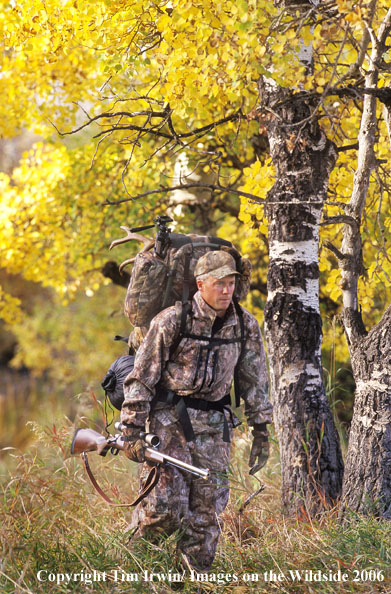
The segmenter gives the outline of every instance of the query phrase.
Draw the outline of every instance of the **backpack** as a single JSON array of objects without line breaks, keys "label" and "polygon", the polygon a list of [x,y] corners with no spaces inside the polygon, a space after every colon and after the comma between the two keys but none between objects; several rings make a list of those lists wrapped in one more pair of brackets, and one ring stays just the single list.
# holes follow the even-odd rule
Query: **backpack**
[{"label": "backpack", "polygon": [[234,295],[234,300],[239,301],[245,298],[250,288],[251,265],[249,260],[242,258],[231,242],[212,236],[188,235],[173,233],[168,234],[169,243],[163,259],[151,249],[142,251],[136,256],[130,280],[125,299],[124,312],[133,326],[147,328],[155,315],[164,309],[173,305],[178,301],[185,303],[191,300],[197,289],[196,281],[194,277],[194,270],[197,260],[208,251],[222,249],[226,250],[235,258],[237,270],[241,273]]},{"label": "backpack", "polygon": [[128,356],[121,357],[113,363],[101,384],[114,407],[120,410],[123,399],[123,382],[125,378],[121,372],[126,367],[129,374],[132,370],[134,361],[132,354],[137,350],[146,334],[151,321],[160,311],[181,301],[182,305],[177,337],[171,350],[174,351],[184,333],[190,302],[197,289],[194,271],[197,260],[208,251],[222,249],[226,250],[234,257],[237,270],[241,273],[234,292],[234,304],[240,314],[238,302],[246,297],[250,289],[251,263],[247,258],[243,258],[231,242],[217,237],[189,234],[171,233],[166,224],[173,220],[163,215],[155,220],[158,228],[158,233],[154,242],[149,242],[140,236],[133,233],[152,227],[150,226],[133,229],[122,227],[127,233],[127,237],[113,242],[110,247],[135,239],[144,241],[145,246],[134,259],[121,263],[120,270],[130,262],[134,262],[133,268],[126,294],[124,306],[124,313],[134,328],[128,341],[130,349]]}]

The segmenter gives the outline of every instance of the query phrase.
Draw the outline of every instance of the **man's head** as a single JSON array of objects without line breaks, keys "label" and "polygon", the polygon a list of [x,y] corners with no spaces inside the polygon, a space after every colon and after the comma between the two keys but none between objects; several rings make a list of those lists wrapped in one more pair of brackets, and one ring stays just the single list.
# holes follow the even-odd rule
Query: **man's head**
[{"label": "man's head", "polygon": [[208,305],[216,310],[218,316],[223,316],[231,303],[235,287],[235,279],[239,274],[236,269],[236,264],[234,258],[227,252],[222,250],[220,251],[210,251],[203,255],[197,262],[194,273],[201,296]]}]

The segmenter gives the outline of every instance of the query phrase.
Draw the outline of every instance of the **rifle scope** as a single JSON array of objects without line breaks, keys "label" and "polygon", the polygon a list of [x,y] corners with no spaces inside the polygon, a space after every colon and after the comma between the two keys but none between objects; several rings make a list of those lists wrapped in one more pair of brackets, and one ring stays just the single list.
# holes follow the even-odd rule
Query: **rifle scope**
[{"label": "rifle scope", "polygon": [[[155,434],[143,432],[140,432],[140,438],[145,441],[146,444],[156,448],[160,445],[160,438]],[[118,421],[114,425],[116,429],[122,433],[124,429],[127,429],[126,425]]]}]

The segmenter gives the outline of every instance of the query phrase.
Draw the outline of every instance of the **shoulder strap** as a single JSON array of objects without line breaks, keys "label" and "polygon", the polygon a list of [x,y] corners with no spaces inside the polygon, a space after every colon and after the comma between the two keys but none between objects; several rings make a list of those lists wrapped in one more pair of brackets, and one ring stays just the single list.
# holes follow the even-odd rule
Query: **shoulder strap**
[{"label": "shoulder strap", "polygon": [[175,335],[172,343],[170,349],[169,355],[171,360],[171,358],[177,349],[181,341],[184,334],[185,334],[187,318],[191,310],[191,303],[187,301],[186,303],[181,302],[181,308],[180,315],[181,316],[177,315],[177,326]]},{"label": "shoulder strap", "polygon": [[235,299],[234,306],[236,311],[239,319],[240,329],[240,337],[241,349],[237,363],[235,367],[234,374],[234,384],[235,402],[235,406],[237,409],[240,405],[241,392],[239,382],[239,376],[238,367],[243,355],[244,345],[246,339],[245,335],[245,331],[243,311],[239,304]]},{"label": "shoulder strap", "polygon": [[187,304],[189,300],[190,282],[190,271],[191,253],[187,252],[185,256],[184,271],[183,285],[182,296],[182,304]]},{"label": "shoulder strap", "polygon": [[[241,348],[239,358],[235,367],[234,374],[235,407],[238,408],[240,405],[240,397],[241,399],[239,380],[238,366],[243,355],[243,349],[246,338],[243,311],[238,302],[234,299],[233,303],[238,316],[240,328],[240,335],[239,339],[210,339],[215,341],[215,344],[231,342],[240,342]],[[206,339],[206,337],[199,336],[195,336],[185,333],[187,318],[191,310],[191,303],[187,302],[180,305],[182,306],[179,325],[177,319],[177,330],[176,335],[170,348],[170,359],[178,347],[180,342],[185,335],[188,337],[196,339]]]}]

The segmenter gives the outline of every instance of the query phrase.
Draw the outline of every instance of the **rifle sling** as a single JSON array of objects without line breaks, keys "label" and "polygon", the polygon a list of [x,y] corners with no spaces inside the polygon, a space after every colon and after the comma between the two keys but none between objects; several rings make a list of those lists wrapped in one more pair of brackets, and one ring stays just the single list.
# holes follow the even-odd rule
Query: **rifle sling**
[{"label": "rifle sling", "polygon": [[112,501],[101,488],[97,482],[91,470],[88,460],[87,453],[83,452],[81,455],[86,472],[92,484],[101,497],[109,504],[118,507],[132,507],[137,505],[149,494],[159,481],[160,475],[160,466],[156,465],[152,467],[145,481],[141,492],[135,500],[131,503],[126,503],[118,504]]}]

